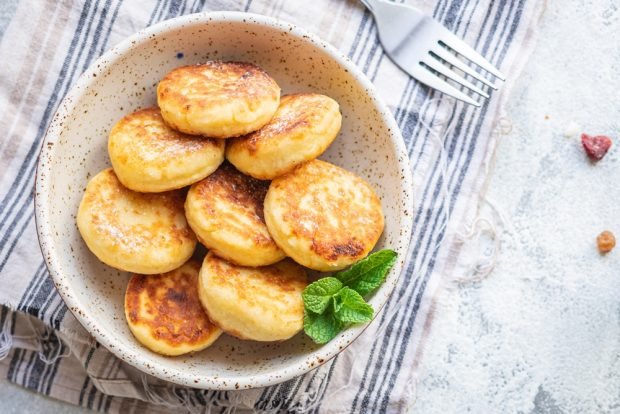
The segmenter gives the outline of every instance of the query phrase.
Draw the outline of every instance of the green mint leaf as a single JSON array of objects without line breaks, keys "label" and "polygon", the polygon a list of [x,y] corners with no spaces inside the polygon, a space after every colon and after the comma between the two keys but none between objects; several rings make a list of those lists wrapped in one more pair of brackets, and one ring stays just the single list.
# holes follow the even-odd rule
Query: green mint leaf
[{"label": "green mint leaf", "polygon": [[373,307],[366,303],[362,296],[359,293],[352,289],[344,286],[334,297],[335,311],[334,315],[338,321],[345,323],[364,323],[372,320],[374,313]]},{"label": "green mint leaf", "polygon": [[307,286],[303,291],[302,296],[305,308],[310,311],[317,314],[322,314],[329,305],[333,297],[343,286],[341,281],[333,277],[325,277],[314,282]]},{"label": "green mint leaf", "polygon": [[336,318],[332,312],[326,312],[322,314],[317,314],[307,310],[304,310],[304,331],[316,344],[324,344],[328,342],[332,339],[344,328],[344,324]]},{"label": "green mint leaf", "polygon": [[361,295],[364,296],[378,288],[383,282],[386,275],[396,261],[397,253],[391,250],[382,250],[369,255],[364,259],[356,263],[346,270],[337,273],[333,276],[338,279],[345,285],[356,291]]},{"label": "green mint leaf", "polygon": [[352,266],[347,270],[339,272],[330,277],[321,278],[307,286],[302,293],[304,304],[304,332],[318,344],[324,344],[330,341],[348,325],[369,322],[374,316],[374,309],[365,301],[363,297],[377,288],[384,282],[387,273],[395,263],[397,255],[393,250],[383,250],[372,254]]}]

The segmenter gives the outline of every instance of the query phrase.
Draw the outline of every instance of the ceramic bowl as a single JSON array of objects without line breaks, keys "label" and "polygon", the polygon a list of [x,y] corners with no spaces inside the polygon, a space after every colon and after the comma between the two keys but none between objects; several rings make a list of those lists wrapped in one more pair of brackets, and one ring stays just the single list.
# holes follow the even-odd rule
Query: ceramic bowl
[{"label": "ceramic bowl", "polygon": [[369,181],[381,197],[385,215],[385,231],[376,248],[395,248],[400,258],[381,287],[369,301],[377,311],[385,304],[397,281],[407,249],[411,230],[411,185],[407,155],[399,130],[388,108],[378,97],[371,83],[357,67],[332,46],[298,27],[263,16],[234,12],[218,12],[189,15],[166,21],[137,33],[110,50],[87,70],[62,102],[50,125],[41,149],[36,184],[36,221],[42,251],[55,285],[69,308],[89,333],[118,357],[146,373],[179,384],[208,389],[241,389],[271,385],[305,373],[335,356],[363,332],[364,325],[348,329],[324,346],[315,345],[302,333],[287,341],[278,343],[243,341],[224,335],[211,347],[201,352],[182,357],[164,357],[149,351],[135,340],[126,323],[123,309],[124,291],[130,275],[104,265],[88,250],[77,229],[76,214],[81,197],[88,180],[110,164],[107,152],[107,137],[112,125],[124,115],[139,108],[156,105],[156,85],[165,74],[175,67],[214,59],[248,61],[260,65],[279,83],[284,93],[301,92],[316,92],[328,95],[339,102],[344,117],[341,133],[322,158],[354,172]]}]

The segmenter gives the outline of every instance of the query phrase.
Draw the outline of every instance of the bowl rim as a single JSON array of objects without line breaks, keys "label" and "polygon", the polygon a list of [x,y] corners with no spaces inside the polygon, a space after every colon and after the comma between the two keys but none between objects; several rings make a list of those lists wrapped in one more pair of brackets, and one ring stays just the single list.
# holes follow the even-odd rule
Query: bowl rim
[{"label": "bowl rim", "polygon": [[[34,199],[37,236],[46,266],[63,301],[85,330],[115,356],[141,371],[167,381],[194,388],[217,390],[232,390],[247,389],[274,385],[306,373],[328,362],[350,345],[376,318],[391,296],[404,269],[405,257],[398,258],[398,273],[392,279],[388,290],[376,310],[372,321],[364,325],[351,327],[346,330],[338,337],[310,353],[299,362],[285,365],[270,372],[241,378],[222,377],[198,378],[183,371],[181,366],[177,373],[152,363],[146,353],[131,351],[117,344],[111,336],[106,335],[98,324],[96,318],[80,310],[79,301],[72,296],[69,291],[60,287],[70,287],[70,283],[64,279],[62,270],[54,259],[59,254],[51,241],[48,212],[42,201],[48,199],[50,191],[45,179],[51,172],[49,157],[55,146],[47,145],[53,137],[57,137],[62,128],[62,119],[73,111],[77,102],[96,78],[97,74],[105,71],[126,53],[155,36],[160,36],[183,27],[210,21],[254,24],[275,29],[321,48],[342,67],[349,71],[362,86],[391,131],[389,138],[397,149],[397,160],[401,173],[400,190],[406,204],[403,208],[411,213],[413,206],[413,188],[408,154],[399,128],[390,110],[380,97],[372,83],[360,69],[342,52],[316,35],[291,23],[275,18],[258,14],[234,11],[217,11],[190,14],[163,21],[134,33],[107,51],[89,66],[62,100],[49,124],[41,144],[36,170]],[[409,220],[400,220],[405,225],[400,230],[398,243],[406,253],[409,247],[413,223]]]}]

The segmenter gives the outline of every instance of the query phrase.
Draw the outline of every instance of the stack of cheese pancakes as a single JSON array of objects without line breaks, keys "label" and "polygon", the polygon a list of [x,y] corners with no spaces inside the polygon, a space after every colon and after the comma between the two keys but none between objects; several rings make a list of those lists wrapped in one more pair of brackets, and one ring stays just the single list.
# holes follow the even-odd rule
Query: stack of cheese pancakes
[{"label": "stack of cheese pancakes", "polygon": [[[316,159],[336,139],[342,120],[338,103],[327,96],[309,93],[280,96],[280,87],[265,71],[250,63],[218,62],[175,68],[157,86],[157,107],[145,108],[123,117],[110,131],[108,146],[112,167],[99,173],[88,182],[77,216],[78,228],[89,249],[105,264],[132,273],[126,292],[125,309],[128,324],[135,337],[151,350],[166,355],[178,355],[207,348],[224,332],[239,338],[260,341],[279,341],[289,339],[303,327],[303,303],[301,294],[307,283],[306,268],[321,271],[334,271],[347,267],[369,254],[383,231],[384,221],[379,198],[364,180],[337,166]],[[209,250],[203,259],[193,255],[198,241]]]}]

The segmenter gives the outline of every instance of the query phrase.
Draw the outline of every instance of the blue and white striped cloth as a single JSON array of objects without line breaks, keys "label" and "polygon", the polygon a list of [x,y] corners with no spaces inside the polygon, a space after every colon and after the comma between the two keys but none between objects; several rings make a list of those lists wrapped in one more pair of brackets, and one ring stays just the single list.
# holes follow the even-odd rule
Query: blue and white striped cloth
[{"label": "blue and white striped cloth", "polygon": [[[452,278],[463,253],[455,234],[476,215],[478,197],[486,180],[497,137],[493,132],[509,88],[526,61],[545,2],[529,0],[410,0],[478,49],[508,76],[509,82],[480,109],[465,106],[424,87],[401,72],[385,56],[377,39],[374,21],[358,2],[350,0],[314,0],[310,2],[275,0],[151,0],[138,2],[125,0],[16,0],[1,3],[0,10],[0,293],[0,376],[37,392],[103,412],[246,412],[396,413],[408,410],[415,400],[415,369],[423,350],[443,281]],[[370,328],[349,348],[332,361],[302,377],[264,389],[229,392],[202,391],[174,386],[141,374],[95,343],[77,322],[56,292],[39,251],[33,217],[33,190],[37,155],[45,130],[61,100],[82,72],[104,51],[127,36],[156,22],[185,14],[210,10],[239,10],[269,15],[300,25],[325,39],[347,54],[371,78],[394,113],[409,150],[416,192],[413,236],[406,269],[391,300]]]}]

